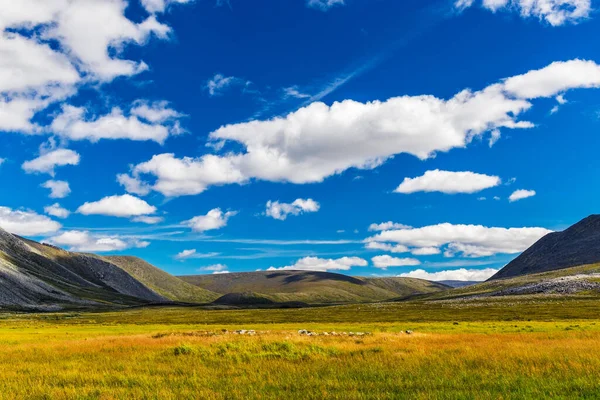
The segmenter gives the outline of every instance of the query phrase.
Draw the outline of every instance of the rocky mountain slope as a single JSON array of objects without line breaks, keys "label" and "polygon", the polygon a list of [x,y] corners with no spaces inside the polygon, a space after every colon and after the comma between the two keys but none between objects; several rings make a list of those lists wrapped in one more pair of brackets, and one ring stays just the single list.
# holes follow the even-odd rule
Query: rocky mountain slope
[{"label": "rocky mountain slope", "polygon": [[224,295],[250,293],[279,303],[290,302],[300,302],[310,304],[363,302],[381,301],[408,297],[419,294],[424,294],[449,289],[446,285],[410,278],[361,278],[326,272],[296,271],[268,271],[217,275],[184,276],[179,277],[189,283],[210,291]]},{"label": "rocky mountain slope", "polygon": [[600,215],[592,215],[563,231],[551,233],[542,238],[496,274],[490,280],[502,279],[524,275],[557,270],[572,267],[600,263]]},{"label": "rocky mountain slope", "polygon": [[[181,282],[182,291],[175,291],[171,287],[178,279],[167,274],[159,274],[148,264],[138,268],[135,273],[129,273],[126,268],[119,266],[120,260],[112,260],[93,255],[68,252],[56,247],[31,241],[11,234],[0,228],[0,308],[11,309],[48,310],[77,307],[98,307],[180,302],[196,297],[210,300],[219,297]],[[162,276],[154,285],[149,284],[151,278],[144,282],[133,275],[146,276],[153,274]],[[144,269],[151,272],[143,273],[139,270]],[[185,296],[180,292],[188,290]]]}]

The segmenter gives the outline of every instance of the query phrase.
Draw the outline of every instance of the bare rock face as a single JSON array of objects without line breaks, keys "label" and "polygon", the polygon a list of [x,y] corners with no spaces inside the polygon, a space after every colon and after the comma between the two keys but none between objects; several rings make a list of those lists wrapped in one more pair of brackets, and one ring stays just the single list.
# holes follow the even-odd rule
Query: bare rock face
[{"label": "bare rock face", "polygon": [[167,300],[141,283],[119,267],[103,260],[82,254],[71,253],[58,248],[30,241],[8,233],[0,228],[0,308],[36,310],[54,310],[66,307],[84,307],[115,304],[135,304],[168,302]]},{"label": "bare rock face", "polygon": [[551,233],[542,238],[496,274],[489,280],[493,280],[562,269],[577,266],[600,263],[600,215],[591,215],[564,231]]}]

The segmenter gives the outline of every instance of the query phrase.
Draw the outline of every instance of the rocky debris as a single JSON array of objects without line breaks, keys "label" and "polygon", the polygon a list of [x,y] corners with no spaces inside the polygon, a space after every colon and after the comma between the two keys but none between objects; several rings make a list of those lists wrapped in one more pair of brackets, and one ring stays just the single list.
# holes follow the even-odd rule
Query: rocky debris
[{"label": "rocky debris", "polygon": [[330,332],[322,332],[320,333],[311,331],[304,329],[298,330],[298,334],[302,336],[338,336],[359,337],[368,336],[372,334],[369,332],[346,332],[338,333],[334,331]]},{"label": "rocky debris", "polygon": [[590,275],[576,275],[557,278],[513,288],[506,289],[493,293],[494,296],[518,295],[533,294],[574,294],[585,291],[596,290],[600,291],[600,283],[587,281],[587,279],[600,277],[600,274],[594,274]]},{"label": "rocky debris", "polygon": [[245,335],[252,336],[256,335],[256,331],[252,330],[246,330],[240,329],[242,330],[237,330],[233,333],[239,335]]}]

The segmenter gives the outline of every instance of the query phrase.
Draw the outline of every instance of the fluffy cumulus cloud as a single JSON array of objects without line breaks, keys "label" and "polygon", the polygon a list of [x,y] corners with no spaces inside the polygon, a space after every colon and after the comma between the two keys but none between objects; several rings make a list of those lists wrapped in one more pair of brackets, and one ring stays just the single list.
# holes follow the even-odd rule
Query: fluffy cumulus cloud
[{"label": "fluffy cumulus cloud", "polygon": [[330,9],[335,6],[343,5],[345,4],[345,0],[306,0],[306,3],[307,7],[317,9],[322,11],[326,11]]},{"label": "fluffy cumulus cloud", "polygon": [[438,170],[426,171],[423,176],[412,178],[405,178],[395,191],[397,193],[408,194],[418,192],[440,192],[449,194],[464,193],[475,193],[493,187],[500,185],[501,179],[496,176],[492,176],[471,172],[454,172]]},{"label": "fluffy cumulus cloud", "polygon": [[68,218],[70,214],[70,211],[62,207],[61,207],[59,203],[55,203],[55,204],[44,207],[44,212],[49,215],[55,217],[65,219],[63,218]]},{"label": "fluffy cumulus cloud", "polygon": [[536,195],[536,191],[532,190],[527,190],[521,189],[513,192],[509,197],[509,201],[511,202],[515,202],[524,199],[532,197]]},{"label": "fluffy cumulus cloud", "polygon": [[71,190],[68,182],[64,181],[53,180],[49,180],[44,182],[41,186],[51,191],[49,197],[52,198],[59,199],[67,197],[71,192]]},{"label": "fluffy cumulus cloud", "polygon": [[32,211],[14,210],[7,207],[0,207],[0,227],[6,231],[14,234],[26,236],[34,236],[46,234],[58,231],[62,227],[61,224],[45,216],[36,213]]},{"label": "fluffy cumulus cloud", "polygon": [[431,273],[424,270],[420,269],[399,275],[400,277],[417,278],[432,281],[444,281],[448,280],[455,281],[485,281],[498,272],[498,270],[490,268],[482,269],[470,269],[460,268],[462,269],[440,271]]},{"label": "fluffy cumulus cloud", "polygon": [[350,269],[353,267],[365,267],[369,264],[366,260],[356,257],[345,257],[337,259],[323,259],[315,257],[306,257],[299,260],[293,265],[282,267],[280,268],[270,267],[269,270],[288,270],[311,271],[320,271],[341,270],[345,271]]},{"label": "fluffy cumulus cloud", "polygon": [[559,26],[567,23],[576,24],[588,18],[593,10],[591,0],[480,0],[458,0],[454,3],[458,9],[464,9],[479,3],[484,8],[493,12],[502,11],[516,11],[524,18],[537,18],[546,22],[553,26]]},{"label": "fluffy cumulus cloud", "polygon": [[66,248],[71,251],[82,252],[104,252],[121,251],[133,248],[146,248],[151,243],[133,238],[124,237],[117,235],[110,236],[102,235],[94,235],[87,231],[67,231],[46,240],[44,241],[48,243],[57,246]]},{"label": "fluffy cumulus cloud", "polygon": [[24,162],[22,165],[23,170],[28,173],[46,173],[53,176],[55,168],[58,167],[70,165],[78,165],[80,161],[80,155],[75,151],[67,149],[56,149],[43,154],[32,160]]},{"label": "fluffy cumulus cloud", "polygon": [[126,195],[118,196],[116,195],[107,197],[95,202],[87,202],[78,208],[77,212],[84,215],[99,215],[121,217],[134,217],[150,215],[156,212],[156,207],[149,205],[146,201],[130,195]]},{"label": "fluffy cumulus cloud", "polygon": [[1,15],[0,20],[0,57],[3,61],[0,70],[0,130],[34,133],[43,131],[33,120],[36,114],[54,103],[65,100],[77,92],[79,87],[90,82],[108,82],[120,76],[132,76],[148,69],[148,65],[141,60],[125,59],[123,50],[129,45],[143,45],[153,36],[167,40],[171,30],[168,26],[158,22],[154,15],[138,22],[131,21],[125,14],[129,1],[122,0],[0,0]]},{"label": "fluffy cumulus cloud", "polygon": [[402,258],[392,257],[388,255],[384,255],[378,256],[372,258],[373,266],[380,269],[386,269],[390,267],[418,266],[422,263],[418,260],[413,258]]},{"label": "fluffy cumulus cloud", "polygon": [[297,216],[304,213],[314,213],[319,211],[320,207],[319,203],[311,199],[297,199],[290,204],[286,203],[281,203],[277,201],[269,201],[266,206],[265,215],[281,221],[286,220],[289,215]]},{"label": "fluffy cumulus cloud", "polygon": [[62,107],[62,112],[53,120],[49,129],[57,135],[73,140],[88,140],[94,142],[104,139],[125,139],[137,141],[154,141],[162,144],[170,136],[183,132],[178,121],[180,114],[167,106],[164,102],[152,104],[138,102],[129,111],[128,116],[118,107],[112,109],[109,114],[98,116],[90,116],[84,108],[66,105]]},{"label": "fluffy cumulus cloud", "polygon": [[335,103],[330,106],[320,102],[313,103],[285,116],[262,121],[258,120],[224,126],[210,134],[210,140],[218,149],[230,142],[246,150],[242,152],[231,151],[223,155],[208,154],[197,158],[177,158],[172,154],[159,154],[148,161],[133,167],[129,179],[142,182],[167,196],[175,196],[199,194],[211,186],[247,182],[253,179],[301,184],[318,182],[352,168],[363,169],[376,168],[395,155],[403,153],[426,159],[438,153],[465,147],[476,137],[480,137],[499,129],[522,129],[534,126],[531,122],[519,119],[521,114],[532,107],[532,99],[557,95],[570,89],[600,86],[600,66],[591,61],[571,60],[504,80],[478,91],[464,90],[447,100],[428,95],[395,97],[387,100],[363,103],[350,100]]},{"label": "fluffy cumulus cloud", "polygon": [[234,216],[237,215],[237,211],[232,211],[224,212],[219,208],[210,211],[205,215],[197,216],[189,220],[183,222],[184,225],[191,227],[194,231],[198,232],[202,232],[221,229],[227,225],[229,219]]},{"label": "fluffy cumulus cloud", "polygon": [[467,257],[477,257],[490,256],[496,254],[515,254],[523,251],[551,231],[544,228],[532,227],[514,228],[487,227],[479,225],[455,225],[447,223],[410,229],[384,231],[366,240],[370,242],[394,245],[400,245],[409,247],[418,254],[418,249],[427,249],[422,251],[431,252],[435,249],[446,248],[444,255],[448,257],[459,255]]}]

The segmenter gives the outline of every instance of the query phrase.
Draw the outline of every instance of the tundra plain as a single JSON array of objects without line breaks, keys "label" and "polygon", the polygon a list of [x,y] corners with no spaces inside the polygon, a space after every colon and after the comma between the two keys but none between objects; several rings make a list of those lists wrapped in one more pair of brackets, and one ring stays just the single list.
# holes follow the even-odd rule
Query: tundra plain
[{"label": "tundra plain", "polygon": [[[35,314],[5,313],[0,315],[0,399],[26,398],[31,399],[319,399],[389,399],[599,398],[600,350],[600,303],[595,295],[580,294],[575,296],[508,296],[497,298],[379,303],[293,309],[208,309],[196,307],[147,307],[116,311],[46,313]],[[300,329],[315,332],[314,336],[299,334]],[[253,331],[238,335],[239,330]]]}]

